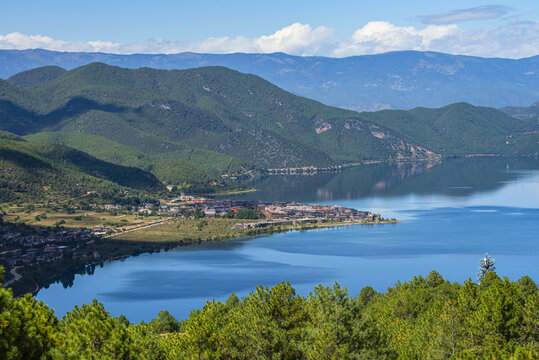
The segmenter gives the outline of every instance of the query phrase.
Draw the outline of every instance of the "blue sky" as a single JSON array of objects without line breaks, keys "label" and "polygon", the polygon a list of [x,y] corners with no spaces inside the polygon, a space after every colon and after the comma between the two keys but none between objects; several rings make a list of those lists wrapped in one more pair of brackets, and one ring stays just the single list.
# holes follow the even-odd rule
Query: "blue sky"
[{"label": "blue sky", "polygon": [[202,52],[264,52],[283,51],[300,55],[344,56],[410,49],[442,51],[484,56],[522,57],[536,55],[539,51],[539,6],[536,1],[520,0],[505,2],[455,0],[451,1],[390,1],[338,0],[238,1],[231,0],[169,1],[161,0],[147,1],[133,0],[129,1],[97,0],[88,1],[42,0],[26,1],[5,1],[0,12],[0,49],[40,47],[64,51],[84,51],[170,53],[188,50]]}]

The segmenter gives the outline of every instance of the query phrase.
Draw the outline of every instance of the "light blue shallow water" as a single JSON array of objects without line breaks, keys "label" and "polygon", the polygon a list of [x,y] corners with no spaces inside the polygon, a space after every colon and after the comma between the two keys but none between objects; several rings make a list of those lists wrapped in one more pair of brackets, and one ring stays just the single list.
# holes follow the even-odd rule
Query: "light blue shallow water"
[{"label": "light blue shallow water", "polygon": [[[343,174],[297,178],[270,178],[259,184],[261,191],[248,197],[284,199],[343,205],[382,213],[385,217],[395,217],[404,221],[394,225],[366,226],[349,226],[305,232],[292,232],[247,239],[179,248],[171,251],[144,255],[106,264],[91,275],[77,275],[71,287],[66,288],[58,282],[40,291],[37,296],[62,314],[72,309],[75,304],[87,303],[97,297],[113,315],[125,314],[131,321],[150,320],[162,309],[167,309],[180,319],[186,317],[191,309],[200,308],[209,299],[225,300],[231,292],[243,296],[260,284],[270,286],[283,280],[289,280],[301,294],[307,294],[317,283],[330,284],[337,281],[355,295],[367,284],[382,292],[398,280],[406,281],[417,275],[436,270],[452,281],[461,282],[470,277],[474,278],[480,256],[487,252],[495,258],[499,274],[514,280],[525,274],[539,281],[539,161],[533,160],[521,162],[480,160],[465,162],[451,162],[433,167],[406,167],[396,170],[381,168],[356,169]],[[455,176],[459,168],[463,172]]]}]

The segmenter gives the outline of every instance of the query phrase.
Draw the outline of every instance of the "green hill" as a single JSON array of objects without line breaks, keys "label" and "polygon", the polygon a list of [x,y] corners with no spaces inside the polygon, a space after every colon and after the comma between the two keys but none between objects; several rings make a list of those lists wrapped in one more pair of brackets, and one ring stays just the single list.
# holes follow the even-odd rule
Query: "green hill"
[{"label": "green hill", "polygon": [[[357,113],[328,106],[287,93],[259,77],[243,74],[221,67],[214,67],[177,71],[146,69],[131,70],[95,63],[72,70],[45,84],[27,90],[27,96],[21,101],[14,99],[10,102],[23,108],[36,126],[33,130],[21,129],[24,134],[46,130],[89,133],[102,136],[136,148],[146,153],[161,153],[179,150],[183,147],[195,147],[227,154],[262,167],[283,167],[313,165],[326,166],[343,160],[380,159],[427,155],[417,144],[408,144],[390,130],[362,119]],[[383,137],[377,135],[379,130],[384,133]]]},{"label": "green hill", "polygon": [[67,72],[66,70],[60,67],[56,66],[44,66],[19,73],[7,79],[8,82],[19,87],[25,88],[40,85],[52,80]]},{"label": "green hill", "polygon": [[164,190],[164,187],[155,176],[138,168],[121,166],[100,160],[80,151],[63,146],[43,144],[37,144],[19,140],[9,140],[4,137],[0,141],[0,201],[28,200],[65,199],[84,196],[90,191],[95,191],[106,198],[128,192],[134,192],[153,193]]},{"label": "green hill", "polygon": [[186,70],[125,69],[98,63],[93,63],[64,73],[49,81],[29,88],[21,88],[0,80],[0,129],[23,135],[48,132],[27,138],[42,143],[66,144],[106,161],[150,171],[161,180],[170,184],[210,183],[224,173],[244,172],[258,168],[274,168],[306,166],[326,166],[364,160],[410,159],[473,154],[519,155],[538,153],[536,124],[529,120],[517,120],[497,110],[459,103],[436,109],[417,108],[409,111],[383,111],[371,113],[359,113],[329,106],[291,94],[254,75],[243,74],[223,67],[210,67]]},{"label": "green hill", "polygon": [[391,128],[415,142],[419,143],[435,152],[446,155],[490,154],[505,155],[532,154],[539,151],[536,141],[537,137],[532,134],[522,137],[523,133],[532,130],[539,130],[537,124],[527,119],[517,119],[493,108],[478,107],[465,103],[458,103],[437,109],[417,108],[407,111],[383,111],[361,114],[372,121]]},{"label": "green hill", "polygon": [[236,158],[202,149],[188,148],[171,152],[156,154],[147,154],[133,147],[116,142],[101,136],[82,133],[50,132],[42,132],[25,136],[28,141],[37,143],[62,145],[77,149],[105,161],[120,165],[135,167],[150,172],[163,182],[170,184],[189,184],[193,186],[202,186],[211,181],[215,182],[220,174],[228,172],[239,172],[243,164]]},{"label": "green hill", "polygon": [[0,139],[18,141],[26,141],[25,139],[15,134],[5,131],[0,131]]}]

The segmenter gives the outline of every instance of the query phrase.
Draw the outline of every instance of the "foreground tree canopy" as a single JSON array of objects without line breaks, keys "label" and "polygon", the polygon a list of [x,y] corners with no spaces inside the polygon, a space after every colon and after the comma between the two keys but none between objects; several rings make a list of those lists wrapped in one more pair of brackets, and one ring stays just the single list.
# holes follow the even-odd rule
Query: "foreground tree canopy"
[{"label": "foreground tree canopy", "polygon": [[131,324],[124,316],[112,317],[96,299],[90,304],[75,308],[60,320],[49,307],[29,296],[14,299],[10,290],[0,289],[0,359],[329,359],[468,359],[473,358],[496,359],[539,359],[539,291],[536,283],[526,276],[515,282],[500,278],[491,270],[482,278],[480,285],[468,280],[463,284],[451,283],[433,271],[427,277],[417,276],[408,282],[398,283],[382,294],[366,286],[357,297],[350,297],[346,289],[335,284],[331,287],[318,286],[307,296],[299,296],[288,282],[277,284],[272,288],[258,287],[242,300],[233,294],[224,302],[210,301],[200,310],[192,311],[187,319],[179,322],[167,311],[160,312],[157,318],[148,323]]}]

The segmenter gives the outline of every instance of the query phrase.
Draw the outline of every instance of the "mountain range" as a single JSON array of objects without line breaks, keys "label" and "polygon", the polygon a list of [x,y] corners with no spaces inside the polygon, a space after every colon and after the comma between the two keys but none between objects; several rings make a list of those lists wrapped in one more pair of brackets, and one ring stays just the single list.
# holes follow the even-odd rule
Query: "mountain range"
[{"label": "mountain range", "polygon": [[137,168],[170,185],[199,186],[218,183],[222,174],[245,174],[258,169],[301,167],[329,167],[369,160],[408,160],[483,154],[496,155],[523,155],[538,154],[538,122],[531,118],[515,118],[493,108],[472,106],[466,103],[457,103],[436,109],[416,108],[407,111],[393,110],[360,113],[326,105],[285,91],[258,76],[243,73],[223,67],[208,67],[184,70],[129,69],[98,63],[92,63],[68,71],[52,66],[37,68],[0,81],[0,129],[17,135],[34,144],[52,144],[77,149],[105,162],[131,168]]},{"label": "mountain range", "polygon": [[[385,109],[409,109],[420,106],[438,107],[457,102],[466,102],[479,106],[500,107],[509,105],[518,106],[527,106],[539,99],[539,56],[521,59],[484,58],[429,52],[406,51],[381,54],[338,58],[294,56],[282,53],[264,54],[209,54],[183,53],[167,55],[161,54],[142,54],[124,55],[97,53],[58,52],[35,49],[31,50],[0,50],[0,77],[6,79],[20,72],[43,66],[52,65],[69,70],[94,62],[98,62],[134,69],[144,67],[160,69],[182,69],[211,66],[223,66],[245,73],[255,74],[290,92],[316,100],[329,105],[360,111],[369,111]],[[51,69],[43,79],[60,73],[62,69]],[[10,80],[22,86],[25,80],[19,76]]]},{"label": "mountain range", "polygon": [[502,107],[500,110],[516,118],[521,119],[530,119],[539,121],[539,101],[529,106],[520,107],[514,106],[510,106]]}]

